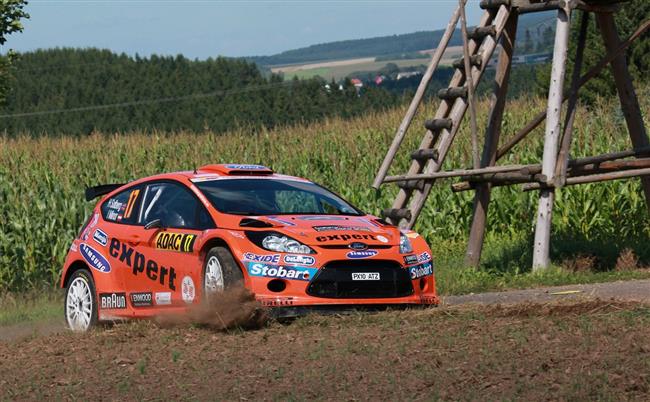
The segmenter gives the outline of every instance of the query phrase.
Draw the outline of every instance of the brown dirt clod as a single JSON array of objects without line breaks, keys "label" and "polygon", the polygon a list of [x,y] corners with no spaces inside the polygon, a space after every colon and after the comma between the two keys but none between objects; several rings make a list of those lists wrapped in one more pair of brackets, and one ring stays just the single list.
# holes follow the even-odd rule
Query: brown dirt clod
[{"label": "brown dirt clod", "polygon": [[208,302],[192,306],[186,315],[166,314],[157,316],[154,322],[163,327],[181,326],[194,324],[221,331],[234,328],[251,329],[257,329],[262,327],[266,324],[268,316],[260,303],[256,301],[253,293],[241,286],[224,292],[214,297]]}]

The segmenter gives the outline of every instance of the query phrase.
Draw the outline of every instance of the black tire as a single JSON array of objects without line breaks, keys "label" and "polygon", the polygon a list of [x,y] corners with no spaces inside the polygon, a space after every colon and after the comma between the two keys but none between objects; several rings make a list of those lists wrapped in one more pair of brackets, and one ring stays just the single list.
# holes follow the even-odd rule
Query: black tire
[{"label": "black tire", "polygon": [[[86,269],[79,269],[73,273],[67,282],[64,303],[64,316],[67,325],[71,330],[79,332],[85,332],[98,324],[98,308],[94,281],[90,272]],[[78,297],[78,293],[72,294],[72,292],[78,292],[83,285],[90,294],[86,297]],[[87,320],[80,316],[86,309],[85,306],[90,310],[90,315]],[[68,311],[73,308],[73,304],[76,309],[76,316],[73,311]],[[73,320],[77,315],[80,320]],[[84,313],[84,318],[88,315]]]},{"label": "black tire", "polygon": [[216,259],[221,267],[223,282],[223,290],[226,290],[243,286],[243,282],[244,280],[242,272],[230,251],[225,247],[217,246],[210,249],[206,256],[203,267],[202,289],[205,296],[205,300],[209,300],[211,294],[215,294],[215,290],[211,290],[206,287],[208,275],[206,274],[208,270],[208,265],[212,259]]}]

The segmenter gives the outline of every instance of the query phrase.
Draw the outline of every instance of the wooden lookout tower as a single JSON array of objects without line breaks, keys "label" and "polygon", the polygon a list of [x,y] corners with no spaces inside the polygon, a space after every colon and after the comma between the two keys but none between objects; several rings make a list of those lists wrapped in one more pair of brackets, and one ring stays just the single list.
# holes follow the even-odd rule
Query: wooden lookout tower
[{"label": "wooden lookout tower", "polygon": [[[554,192],[564,186],[627,178],[641,177],[647,205],[650,210],[650,144],[625,57],[627,47],[650,28],[650,20],[646,20],[628,39],[620,40],[613,15],[624,5],[625,0],[482,0],[479,5],[485,11],[477,26],[468,31],[465,15],[465,0],[459,0],[459,5],[453,14],[374,181],[373,187],[377,189],[385,183],[395,183],[400,188],[392,207],[383,211],[385,218],[392,223],[407,228],[413,227],[436,180],[443,178],[460,178],[460,182],[451,185],[454,191],[475,191],[473,214],[466,257],[468,265],[478,266],[480,260],[492,187],[523,184],[524,190],[540,190],[533,255],[533,270],[549,266],[549,249]],[[510,138],[500,145],[500,134],[515,44],[518,19],[521,14],[556,10],[556,30],[547,108]],[[632,144],[632,150],[577,159],[570,159],[572,132],[579,89],[607,66],[611,68]],[[410,153],[412,161],[407,174],[388,176],[388,170],[422,101],[430,81],[460,20],[464,57],[454,63],[456,69],[448,88],[439,91],[440,104],[435,115],[426,121],[420,148]],[[500,49],[482,153],[479,154],[474,93],[496,48]],[[498,161],[528,134],[545,121],[544,149],[541,163],[529,165],[497,165]],[[473,166],[461,170],[441,171],[445,159],[468,108],[470,112]],[[594,15],[606,49],[606,56],[581,76],[590,15]],[[575,10],[582,10],[573,72],[568,93],[563,94],[572,16],[576,15]]]}]

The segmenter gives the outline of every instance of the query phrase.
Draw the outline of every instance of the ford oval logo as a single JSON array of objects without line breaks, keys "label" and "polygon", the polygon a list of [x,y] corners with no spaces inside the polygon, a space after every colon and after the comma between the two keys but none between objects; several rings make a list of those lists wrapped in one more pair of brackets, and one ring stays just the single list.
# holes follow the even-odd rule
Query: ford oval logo
[{"label": "ford oval logo", "polygon": [[369,247],[364,243],[360,242],[354,242],[349,245],[350,250],[351,249],[356,250],[365,250]]},{"label": "ford oval logo", "polygon": [[89,264],[93,268],[101,272],[106,273],[110,272],[111,269],[110,264],[103,255],[102,255],[96,250],[90,246],[84,243],[80,244],[80,250],[83,257]]}]

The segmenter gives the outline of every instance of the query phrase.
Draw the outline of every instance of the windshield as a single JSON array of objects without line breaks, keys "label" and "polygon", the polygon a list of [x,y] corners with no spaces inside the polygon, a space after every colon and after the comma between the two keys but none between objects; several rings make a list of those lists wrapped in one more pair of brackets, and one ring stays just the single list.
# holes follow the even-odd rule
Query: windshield
[{"label": "windshield", "polygon": [[362,215],[359,211],[341,198],[327,190],[313,183],[288,180],[258,179],[228,179],[194,183],[205,195],[216,209],[223,213],[242,215],[272,215],[295,214]]}]

